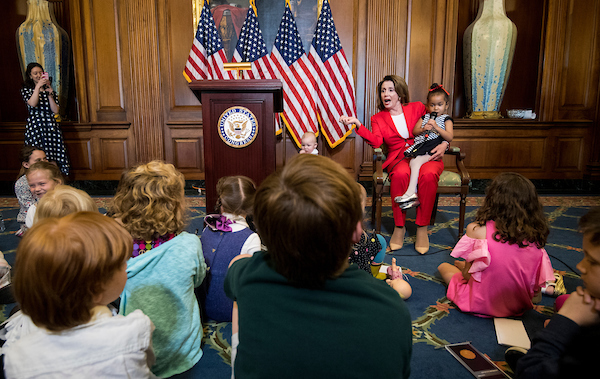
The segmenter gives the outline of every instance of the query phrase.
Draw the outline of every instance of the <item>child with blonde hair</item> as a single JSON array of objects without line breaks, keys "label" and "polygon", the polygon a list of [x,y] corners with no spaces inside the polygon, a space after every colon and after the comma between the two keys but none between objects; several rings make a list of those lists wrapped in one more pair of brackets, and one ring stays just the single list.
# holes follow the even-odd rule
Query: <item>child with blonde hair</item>
[{"label": "child with blonde hair", "polygon": [[232,321],[233,302],[225,295],[223,284],[229,263],[236,256],[242,254],[253,254],[261,249],[261,242],[259,236],[250,227],[246,218],[252,215],[256,186],[250,178],[243,176],[227,176],[219,179],[216,188],[218,197],[216,209],[219,214],[205,216],[205,226],[201,239],[205,260],[209,270],[204,285],[202,304],[208,318],[217,321]]},{"label": "child with blonde hair", "polygon": [[318,155],[318,148],[317,150],[318,145],[315,133],[311,132],[307,132],[303,134],[301,141],[301,150],[298,152],[301,154],[309,154]]},{"label": "child with blonde hair", "polygon": [[48,218],[40,221],[27,232],[18,246],[13,284],[16,297],[22,309],[11,317],[6,326],[6,342],[3,347],[5,374],[7,378],[58,377],[68,377],[155,378],[148,367],[153,363],[152,338],[153,325],[149,318],[139,310],[126,316],[116,315],[107,306],[119,296],[127,280],[126,263],[132,247],[131,236],[115,221],[96,212],[79,212],[60,218]]},{"label": "child with blonde hair", "polygon": [[454,265],[442,262],[438,269],[444,281],[448,284],[447,297],[452,301],[464,312],[469,312],[482,317],[507,317],[520,315],[533,307],[532,300],[534,296],[546,282],[555,280],[550,260],[544,248],[549,232],[548,223],[534,185],[525,177],[516,173],[502,173],[495,178],[486,190],[486,196],[482,206],[477,212],[474,222],[467,226],[467,232],[456,245],[451,255],[456,258],[464,258],[464,261],[455,261]]},{"label": "child with blonde hair", "polygon": [[202,357],[201,345],[203,332],[199,306],[194,291],[202,282],[206,273],[206,267],[199,238],[184,231],[187,210],[184,195],[184,176],[172,165],[157,160],[132,168],[123,174],[108,214],[117,219],[133,237],[133,253],[127,264],[128,281],[121,296],[120,313],[126,315],[140,309],[151,318],[156,327],[153,344],[156,355],[156,363],[151,369],[155,375],[166,378],[186,371],[193,367]]},{"label": "child with blonde hair", "polygon": [[43,198],[39,201],[34,219],[34,224],[43,219],[51,217],[62,217],[69,214],[83,211],[98,212],[98,208],[95,202],[86,192],[67,185],[57,185],[51,191],[47,192]]},{"label": "child with blonde hair", "polygon": [[27,229],[25,223],[27,212],[29,209],[36,201],[31,191],[27,180],[26,173],[30,166],[39,161],[48,161],[45,153],[42,148],[26,145],[20,151],[21,166],[18,178],[15,183],[15,194],[20,206],[19,212],[17,216],[17,220],[21,225],[19,230],[15,234],[20,237]]},{"label": "child with blonde hair", "polygon": [[[37,203],[45,194],[56,186],[64,183],[62,175],[59,169],[56,165],[43,161],[38,161],[30,166],[26,175],[30,190],[34,197]],[[37,204],[32,204],[27,213],[25,223],[28,228],[32,226],[35,218],[35,214],[37,209]]]}]

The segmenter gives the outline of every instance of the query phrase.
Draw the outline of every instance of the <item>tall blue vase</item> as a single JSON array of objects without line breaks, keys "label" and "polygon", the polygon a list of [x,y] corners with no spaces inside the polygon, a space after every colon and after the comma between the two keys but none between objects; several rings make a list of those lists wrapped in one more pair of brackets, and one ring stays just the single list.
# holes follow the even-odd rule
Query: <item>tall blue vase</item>
[{"label": "tall blue vase", "polygon": [[504,0],[480,0],[479,10],[475,21],[469,25],[465,31],[463,39],[463,51],[465,90],[467,102],[467,118],[501,118],[499,110],[506,87],[512,63],[517,37],[517,30],[515,25],[506,15]]},{"label": "tall blue vase", "polygon": [[52,79],[52,87],[57,92],[60,104],[62,104],[61,113],[66,111],[69,83],[70,49],[70,43],[68,35],[56,22],[54,15],[50,12],[48,0],[28,0],[28,11],[26,20],[20,25],[16,32],[17,47],[22,73],[24,78],[27,65],[32,62],[39,62]]}]

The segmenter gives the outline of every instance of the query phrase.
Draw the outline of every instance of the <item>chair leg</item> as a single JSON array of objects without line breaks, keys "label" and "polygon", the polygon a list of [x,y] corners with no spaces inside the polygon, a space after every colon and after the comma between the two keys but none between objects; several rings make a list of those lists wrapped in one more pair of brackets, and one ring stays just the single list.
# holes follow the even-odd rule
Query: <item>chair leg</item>
[{"label": "chair leg", "polygon": [[435,220],[436,218],[438,205],[439,197],[439,193],[436,193],[436,196],[433,208],[429,225],[432,226],[435,224]]},{"label": "chair leg", "polygon": [[377,195],[375,191],[375,185],[373,185],[372,201],[371,212],[371,226],[373,226],[375,225],[376,215],[376,197]]},{"label": "chair leg", "polygon": [[464,229],[465,218],[466,202],[466,194],[461,194],[461,197],[459,209],[459,238],[462,237]]},{"label": "chair leg", "polygon": [[381,233],[382,215],[382,194],[374,192],[373,194],[372,217],[371,224],[375,226],[376,233]]}]

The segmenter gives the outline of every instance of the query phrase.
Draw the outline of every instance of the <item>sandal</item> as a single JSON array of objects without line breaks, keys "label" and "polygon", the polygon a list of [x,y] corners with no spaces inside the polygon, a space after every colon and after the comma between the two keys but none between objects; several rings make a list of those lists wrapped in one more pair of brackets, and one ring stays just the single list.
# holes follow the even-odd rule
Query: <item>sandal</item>
[{"label": "sandal", "polygon": [[[541,288],[541,293],[553,297],[557,297],[561,295],[566,294],[566,288],[564,284],[564,280],[561,274],[554,272],[555,282],[547,282],[545,286]],[[547,291],[551,287],[553,291]]]}]

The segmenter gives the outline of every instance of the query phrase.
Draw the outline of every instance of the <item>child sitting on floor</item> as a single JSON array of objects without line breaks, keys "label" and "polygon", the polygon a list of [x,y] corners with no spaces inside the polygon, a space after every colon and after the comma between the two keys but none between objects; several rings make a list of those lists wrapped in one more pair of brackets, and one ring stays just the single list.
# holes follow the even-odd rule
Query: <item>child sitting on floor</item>
[{"label": "child sitting on floor", "polygon": [[27,229],[25,223],[27,212],[31,206],[36,202],[35,198],[31,191],[27,180],[26,173],[30,166],[39,161],[47,161],[45,152],[40,148],[33,146],[25,145],[21,150],[21,168],[16,182],[15,183],[15,194],[18,200],[20,206],[20,210],[17,216],[17,221],[21,224],[19,230],[14,234],[20,237]]},{"label": "child sitting on floor", "polygon": [[[369,273],[373,274],[371,266],[380,266],[385,256],[387,244],[384,237],[374,232],[368,232],[363,229],[360,241],[352,246],[352,251],[349,257],[349,262],[352,263],[357,264],[359,268]],[[357,183],[357,185],[361,192],[361,204],[363,212],[363,218],[366,205],[367,194],[365,189],[361,184]]]},{"label": "child sitting on floor", "polygon": [[447,297],[452,301],[464,312],[469,312],[482,317],[505,317],[516,316],[533,307],[532,300],[534,296],[546,282],[554,280],[553,270],[548,256],[544,248],[549,232],[548,224],[535,188],[528,179],[517,173],[502,173],[495,178],[489,186],[483,205],[477,212],[475,221],[467,226],[467,232],[456,245],[451,255],[456,258],[463,258],[467,261],[455,261],[454,265],[442,262],[438,269],[444,281],[448,284]]},{"label": "child sitting on floor", "polygon": [[528,353],[517,361],[517,378],[541,378],[545,379],[564,378],[577,378],[592,377],[597,370],[598,348],[598,341],[600,337],[600,208],[594,208],[581,218],[579,224],[580,230],[583,234],[583,246],[584,258],[575,266],[580,272],[585,288],[580,287],[568,297],[558,312],[552,318],[546,327],[534,336],[531,348]]},{"label": "child sitting on floor", "polygon": [[184,176],[172,165],[157,160],[133,168],[123,174],[111,206],[109,214],[117,219],[133,237],[133,253],[127,264],[128,281],[121,296],[120,313],[126,315],[140,309],[151,318],[156,327],[153,342],[157,362],[151,369],[155,375],[166,378],[188,370],[198,363],[203,353],[201,347],[203,332],[199,306],[194,291],[202,282],[206,273],[206,267],[199,238],[184,231],[186,208],[184,194]]},{"label": "child sitting on floor", "polygon": [[[26,174],[30,190],[37,202],[49,191],[53,189],[57,185],[63,184],[64,181],[61,173],[58,167],[54,164],[49,163],[45,161],[39,161],[30,166]],[[25,223],[27,228],[29,228],[33,225],[37,206],[36,204],[32,204],[27,212]]]},{"label": "child sitting on floor", "polygon": [[67,185],[57,185],[50,191],[45,194],[38,204],[34,219],[34,224],[43,219],[53,217],[62,217],[69,214],[83,211],[98,212],[98,208],[95,202],[86,192]]},{"label": "child sitting on floor", "polygon": [[[250,257],[241,255],[233,259],[225,280],[225,291],[232,300],[237,301],[239,312],[239,344],[234,367],[235,377],[285,378],[372,377],[375,372],[381,377],[409,378],[412,343],[411,318],[405,304],[396,291],[348,262],[352,244],[358,242],[362,233],[362,213],[359,188],[343,167],[329,158],[302,153],[289,161],[280,172],[270,175],[257,190],[253,212],[258,232],[267,249]],[[392,324],[393,328],[369,328],[373,325]],[[386,341],[366,346],[364,341]]]},{"label": "child sitting on floor", "polygon": [[201,237],[202,248],[206,263],[209,268],[206,279],[203,284],[205,297],[201,302],[208,318],[220,322],[232,320],[232,314],[233,302],[224,294],[223,283],[230,261],[239,254],[252,254],[261,249],[261,242],[258,234],[251,230],[247,222],[246,217],[251,216],[256,186],[250,178],[243,176],[230,176],[219,179],[216,188],[218,199],[216,209],[220,214],[206,216],[205,221],[206,226],[203,231]]},{"label": "child sitting on floor", "polygon": [[15,295],[22,309],[10,318],[6,327],[6,342],[3,347],[5,374],[7,378],[60,377],[67,378],[155,378],[148,367],[153,364],[152,337],[153,325],[149,318],[139,310],[127,316],[115,315],[106,305],[118,298],[127,280],[126,261],[132,246],[131,236],[115,221],[96,212],[80,212],[61,218],[50,218],[40,221],[26,233],[17,250],[14,281]]}]

